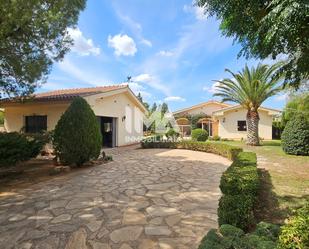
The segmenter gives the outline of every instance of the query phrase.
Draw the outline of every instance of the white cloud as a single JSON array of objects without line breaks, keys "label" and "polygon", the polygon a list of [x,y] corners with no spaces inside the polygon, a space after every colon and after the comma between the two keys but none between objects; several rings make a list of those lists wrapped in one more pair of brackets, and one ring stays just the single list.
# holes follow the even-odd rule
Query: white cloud
[{"label": "white cloud", "polygon": [[152,42],[146,39],[142,39],[141,42],[143,44],[149,47],[152,47]]},{"label": "white cloud", "polygon": [[210,93],[214,94],[218,92],[218,88],[217,87],[221,84],[218,82],[214,82],[216,83],[213,83],[211,87],[207,86],[205,86],[203,87],[203,91],[208,91]]},{"label": "white cloud", "polygon": [[143,99],[148,99],[152,97],[152,94],[146,91],[139,91],[139,92],[141,95]]},{"label": "white cloud", "polygon": [[144,86],[136,82],[129,82],[128,84],[131,90],[137,95],[139,93],[141,94],[143,98],[150,98],[152,96],[151,93],[150,93],[146,91]]},{"label": "white cloud", "polygon": [[199,20],[203,20],[207,19],[207,15],[205,13],[204,8],[197,6],[193,4],[191,5],[184,5],[183,9],[185,13],[190,13],[194,14],[196,19]]},{"label": "white cloud", "polygon": [[169,57],[174,55],[174,53],[170,51],[169,51],[162,50],[158,52],[157,55]]},{"label": "white cloud", "polygon": [[112,81],[108,80],[94,72],[88,71],[90,70],[82,69],[81,67],[77,66],[67,58],[59,63],[58,64],[60,70],[66,73],[72,77],[80,81],[93,85],[99,86],[104,85],[109,82],[111,82]]},{"label": "white cloud", "polygon": [[131,90],[135,93],[137,93],[145,89],[145,87],[140,84],[136,82],[130,82],[128,83]]},{"label": "white cloud", "polygon": [[114,48],[115,50],[115,54],[118,56],[122,56],[120,55],[127,56],[134,56],[137,51],[136,45],[133,39],[127,35],[126,34],[124,35],[119,34],[114,36],[109,35],[108,38],[108,46]]},{"label": "white cloud", "polygon": [[133,81],[138,82],[150,82],[153,78],[151,75],[147,74],[141,74],[139,75],[138,75],[132,78]]},{"label": "white cloud", "polygon": [[288,96],[288,95],[289,94],[286,93],[282,94],[275,96],[275,100],[278,101],[283,101],[287,100]]},{"label": "white cloud", "polygon": [[164,101],[169,102],[181,102],[185,101],[185,99],[179,96],[168,96],[170,97],[166,97],[164,100]]},{"label": "white cloud", "polygon": [[93,39],[88,39],[84,37],[83,33],[81,32],[79,28],[74,29],[70,28],[68,28],[68,32],[70,36],[73,40],[74,41],[74,45],[72,47],[72,51],[78,53],[78,54],[83,56],[94,55],[96,56],[100,54],[100,48],[95,46],[92,40]]},{"label": "white cloud", "polygon": [[162,92],[166,95],[168,95],[170,94],[170,90],[169,89],[166,85],[162,84],[158,78],[149,74],[145,73],[146,74],[142,74],[132,77],[132,81],[146,84],[152,88],[153,88]]},{"label": "white cloud", "polygon": [[119,9],[116,9],[116,13],[121,22],[130,29],[136,39],[142,44],[149,47],[152,47],[152,42],[144,37],[142,33],[143,33],[142,25],[139,23],[135,21],[130,17],[121,13]]}]

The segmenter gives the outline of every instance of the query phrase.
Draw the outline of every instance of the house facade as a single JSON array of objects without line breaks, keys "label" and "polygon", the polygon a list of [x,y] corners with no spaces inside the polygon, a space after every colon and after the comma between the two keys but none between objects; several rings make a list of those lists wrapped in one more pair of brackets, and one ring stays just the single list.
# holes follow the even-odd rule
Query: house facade
[{"label": "house facade", "polygon": [[[232,139],[245,139],[247,134],[246,114],[247,112],[241,105],[232,105],[215,101],[209,101],[197,105],[174,112],[174,115],[179,126],[181,132],[183,136],[190,136],[191,132],[191,128],[201,128],[207,130],[210,136],[220,136],[221,138]],[[269,108],[261,107],[258,109],[260,117],[259,128],[259,136],[264,139],[272,139],[272,123],[273,119],[281,114],[281,111]],[[194,125],[192,122],[195,116]]]},{"label": "house facade", "polygon": [[137,142],[143,135],[143,116],[147,111],[143,104],[142,104],[127,85],[121,83],[121,85],[87,88],[68,89],[48,92],[34,95],[31,99],[25,101],[7,100],[0,101],[0,107],[4,109],[4,117],[5,115],[4,127],[7,132],[19,131],[28,132],[38,132],[43,130],[50,131],[54,129],[61,116],[69,106],[74,98],[81,97],[85,99],[91,107],[98,119],[103,139],[103,146],[110,147],[123,146]]}]

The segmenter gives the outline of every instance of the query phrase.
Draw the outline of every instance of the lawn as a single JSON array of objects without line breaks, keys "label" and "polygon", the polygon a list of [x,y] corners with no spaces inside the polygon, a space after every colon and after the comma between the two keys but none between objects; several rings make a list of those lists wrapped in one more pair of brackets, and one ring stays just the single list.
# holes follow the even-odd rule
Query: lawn
[{"label": "lawn", "polygon": [[281,143],[278,139],[271,141],[264,141],[262,146],[253,147],[244,145],[246,144],[241,141],[230,141],[224,142],[232,145],[241,146],[246,151],[252,151],[256,152],[258,159],[258,164],[262,185],[259,198],[260,198],[259,204],[257,208],[257,215],[258,219],[277,223],[281,223],[292,210],[303,205],[307,201],[309,201],[309,157],[288,155],[284,153],[281,147]]}]

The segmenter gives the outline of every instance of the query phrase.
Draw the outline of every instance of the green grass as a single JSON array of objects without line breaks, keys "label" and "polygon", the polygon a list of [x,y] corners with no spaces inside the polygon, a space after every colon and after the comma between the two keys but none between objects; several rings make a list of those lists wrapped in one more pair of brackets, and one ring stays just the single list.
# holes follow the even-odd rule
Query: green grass
[{"label": "green grass", "polygon": [[309,201],[309,157],[289,155],[285,154],[281,147],[281,140],[274,140],[272,141],[263,141],[261,146],[254,147],[245,145],[244,141],[224,141],[228,144],[242,147],[246,151],[252,151],[256,153],[258,158],[258,165],[260,173],[260,178],[262,182],[262,187],[260,193],[260,202],[261,206],[257,209],[257,217],[267,221],[281,223],[283,220],[290,212],[293,209],[303,206],[306,201]]}]

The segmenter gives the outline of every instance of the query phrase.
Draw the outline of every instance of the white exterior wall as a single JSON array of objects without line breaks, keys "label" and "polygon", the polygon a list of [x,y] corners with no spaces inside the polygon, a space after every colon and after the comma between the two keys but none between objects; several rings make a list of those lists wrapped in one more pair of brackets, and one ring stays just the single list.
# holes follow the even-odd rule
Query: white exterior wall
[{"label": "white exterior wall", "polygon": [[69,106],[69,103],[42,103],[38,104],[30,103],[23,104],[13,105],[5,107],[4,117],[5,115],[4,125],[6,132],[20,132],[25,125],[25,116],[38,115],[47,115],[47,130],[49,131],[54,129],[57,123],[61,116]]},{"label": "white exterior wall", "polygon": [[[117,118],[116,125],[117,135],[117,146],[121,146],[138,142],[142,138],[143,134],[143,114],[141,110],[136,106],[131,98],[125,93],[114,95],[108,97],[104,97],[101,99],[95,99],[95,96],[86,97],[86,99],[92,108],[96,116],[105,116]],[[123,120],[122,120],[124,116],[127,117]],[[130,112],[132,116],[130,118]]]},{"label": "white exterior wall", "polygon": [[[225,112],[223,116],[218,117],[219,122],[218,133],[221,138],[236,139],[242,139],[240,138],[246,139],[247,133],[247,131],[238,131],[237,128],[237,121],[244,120],[246,120],[246,116],[247,112],[245,109],[240,109],[236,110],[233,110]],[[263,138],[264,139],[272,139],[272,116],[270,115],[265,111],[259,111],[260,120],[259,123],[259,137]],[[225,122],[223,122],[223,119],[225,119]]]},{"label": "white exterior wall", "polygon": [[[104,97],[100,99],[96,99],[96,95],[89,96],[85,98],[92,108],[96,116],[105,116],[117,118],[116,131],[117,129],[117,146],[122,146],[133,143],[139,139],[143,136],[143,121],[142,119],[143,115],[142,111],[138,108],[133,99],[127,92],[117,94],[108,97]],[[25,124],[25,116],[36,115],[47,115],[47,130],[49,131],[54,129],[61,116],[66,110],[71,103],[48,102],[44,103],[30,103],[9,105],[5,107],[5,131],[10,132],[17,131],[19,133]],[[132,128],[130,133],[126,128],[126,124],[131,123],[130,125]],[[132,115],[137,114],[131,117],[126,113],[126,109],[131,111]],[[126,116],[125,120],[121,119]]]}]

